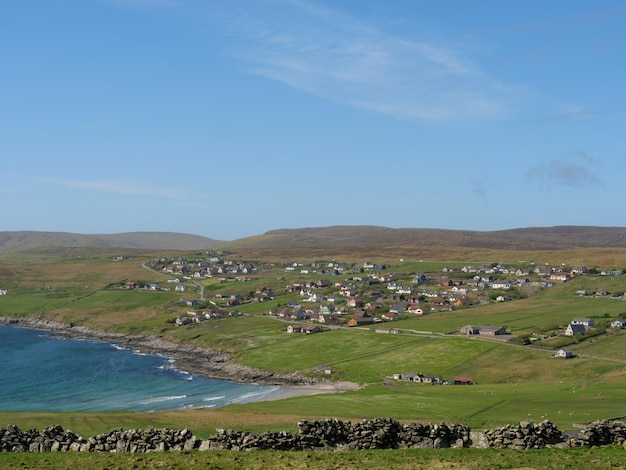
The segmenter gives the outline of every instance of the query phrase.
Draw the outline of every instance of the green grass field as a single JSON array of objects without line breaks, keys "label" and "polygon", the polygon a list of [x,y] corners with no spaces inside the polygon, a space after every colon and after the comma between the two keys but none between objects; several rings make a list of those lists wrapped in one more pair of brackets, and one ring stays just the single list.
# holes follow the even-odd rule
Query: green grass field
[{"label": "green grass field", "polygon": [[[626,276],[583,276],[544,290],[531,297],[510,302],[484,305],[421,316],[405,315],[405,319],[391,325],[405,331],[400,335],[374,334],[375,326],[355,329],[341,328],[314,335],[289,335],[285,331],[288,324],[266,315],[269,309],[299,298],[298,294],[286,294],[285,285],[304,277],[297,273],[284,273],[284,266],[268,266],[248,282],[221,283],[215,279],[203,280],[207,299],[215,294],[246,293],[264,285],[275,290],[275,300],[238,306],[245,316],[207,321],[195,326],[176,327],[171,320],[187,311],[177,292],[112,289],[127,279],[164,284],[168,276],[142,268],[141,263],[150,259],[145,256],[119,263],[104,255],[89,257],[0,257],[0,287],[9,286],[11,294],[0,297],[0,316],[34,316],[81,324],[113,332],[160,335],[165,339],[231,351],[233,359],[245,365],[280,372],[295,371],[316,376],[322,375],[321,368],[332,368],[332,379],[363,384],[362,390],[224,407],[220,410],[202,410],[144,414],[128,413],[95,413],[65,414],[0,412],[0,420],[26,428],[41,428],[57,422],[87,436],[116,427],[160,426],[189,427],[201,435],[211,434],[217,426],[254,431],[292,429],[299,418],[339,417],[346,420],[384,416],[400,420],[457,421],[478,428],[514,423],[524,419],[550,419],[563,429],[570,429],[577,423],[626,415],[622,390],[626,389],[626,333],[614,331],[567,346],[579,356],[569,360],[553,359],[551,350],[447,335],[468,324],[497,324],[519,335],[564,328],[573,317],[591,317],[602,324],[626,311],[626,302],[606,296],[578,296],[577,290],[618,292],[626,290]],[[396,382],[387,377],[403,371],[439,374],[450,380],[456,375],[470,375],[477,386],[434,386]],[[459,267],[469,263],[429,261],[394,261],[394,273],[433,272],[433,276],[444,267]],[[188,295],[198,297],[195,287]],[[590,253],[573,255],[584,259]],[[475,259],[490,259],[477,253]]]}]

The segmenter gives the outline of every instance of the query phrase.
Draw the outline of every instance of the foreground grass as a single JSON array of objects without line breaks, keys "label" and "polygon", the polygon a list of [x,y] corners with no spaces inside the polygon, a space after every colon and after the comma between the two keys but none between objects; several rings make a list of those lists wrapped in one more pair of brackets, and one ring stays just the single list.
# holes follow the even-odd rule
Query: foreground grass
[{"label": "foreground grass", "polygon": [[266,451],[236,452],[223,451],[182,453],[178,452],[141,454],[90,454],[72,453],[20,454],[0,453],[0,468],[43,469],[87,468],[94,469],[205,469],[276,469],[299,468],[334,469],[386,468],[401,469],[445,469],[449,468],[464,469],[538,468],[545,469],[617,469],[626,467],[626,451],[621,448],[604,448],[562,450],[550,449],[520,451],[485,449],[440,449],[388,450],[345,452],[288,452]]},{"label": "foreground grass", "polygon": [[584,383],[516,384],[479,385],[469,386],[434,386],[414,384],[371,385],[357,392],[346,392],[337,394],[300,397],[287,400],[261,402],[225,407],[224,411],[255,413],[271,415],[309,413],[358,421],[363,418],[388,417],[401,421],[452,422],[465,424],[476,430],[514,424],[525,419],[540,421],[548,419],[562,430],[574,429],[577,423],[586,423],[594,420],[615,418],[624,414],[623,385],[598,383]]}]

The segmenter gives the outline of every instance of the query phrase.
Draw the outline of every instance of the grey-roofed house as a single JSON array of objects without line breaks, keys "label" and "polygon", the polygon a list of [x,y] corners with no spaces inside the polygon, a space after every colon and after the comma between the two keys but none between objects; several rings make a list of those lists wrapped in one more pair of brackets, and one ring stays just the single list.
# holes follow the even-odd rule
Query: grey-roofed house
[{"label": "grey-roofed house", "polygon": [[580,324],[574,324],[570,323],[566,329],[564,334],[567,336],[574,336],[578,334],[583,335],[586,333],[586,328],[584,325]]}]

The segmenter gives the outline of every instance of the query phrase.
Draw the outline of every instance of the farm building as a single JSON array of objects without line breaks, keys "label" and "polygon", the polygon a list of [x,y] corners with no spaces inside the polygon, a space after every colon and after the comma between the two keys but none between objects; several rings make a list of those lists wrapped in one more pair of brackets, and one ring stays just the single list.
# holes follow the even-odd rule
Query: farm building
[{"label": "farm building", "polygon": [[472,379],[471,377],[467,376],[455,376],[453,380],[453,384],[456,385],[471,385],[473,384]]},{"label": "farm building", "polygon": [[575,356],[573,352],[565,349],[560,349],[555,352],[555,353],[553,357],[557,358],[566,359],[575,357]]},{"label": "farm building", "polygon": [[441,384],[444,382],[443,377],[439,375],[425,374],[420,372],[416,373],[412,372],[403,372],[399,374],[394,374],[393,377],[396,380],[406,381],[419,383],[436,384]]},{"label": "farm building", "polygon": [[462,328],[458,331],[462,334],[469,335],[488,335],[492,336],[499,335],[506,335],[506,328],[493,325],[467,325]]}]

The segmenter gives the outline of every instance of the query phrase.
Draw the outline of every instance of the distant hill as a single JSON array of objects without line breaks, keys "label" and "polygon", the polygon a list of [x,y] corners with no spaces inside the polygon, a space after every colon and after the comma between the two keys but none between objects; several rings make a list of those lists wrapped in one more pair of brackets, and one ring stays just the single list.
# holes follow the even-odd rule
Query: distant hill
[{"label": "distant hill", "polygon": [[272,230],[264,234],[226,242],[191,234],[164,232],[133,232],[114,234],[80,234],[60,232],[46,232],[26,231],[0,232],[0,253],[46,248],[79,248],[163,250],[198,250],[216,248],[228,250],[247,249],[342,249],[369,249],[406,246],[461,247],[528,251],[533,250],[552,250],[586,248],[626,248],[626,227],[563,226],[522,228],[498,231],[479,231],[418,228],[391,228],[376,226],[332,226],[326,227]]},{"label": "distant hill", "polygon": [[0,232],[0,253],[40,248],[104,248],[137,249],[180,250],[198,250],[211,248],[224,242],[209,238],[191,234],[164,232],[133,232],[114,234],[80,234],[60,232],[14,231]]},{"label": "distant hill", "polygon": [[610,247],[626,247],[626,227],[563,226],[523,228],[498,231],[478,231],[417,228],[401,228],[397,229],[377,226],[332,226],[328,227],[272,230],[262,235],[235,240],[221,245],[222,249],[254,249],[265,248],[269,249],[318,248],[368,248],[402,246],[425,246],[483,248],[517,250],[549,250]]}]

